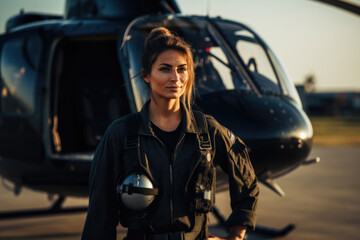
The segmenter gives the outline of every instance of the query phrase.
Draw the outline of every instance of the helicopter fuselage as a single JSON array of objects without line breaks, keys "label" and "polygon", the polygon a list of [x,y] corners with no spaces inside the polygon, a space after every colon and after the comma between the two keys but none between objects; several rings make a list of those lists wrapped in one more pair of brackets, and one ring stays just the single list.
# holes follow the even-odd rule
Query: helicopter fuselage
[{"label": "helicopter fuselage", "polygon": [[[16,184],[51,193],[63,195],[87,196],[88,176],[94,151],[107,127],[112,121],[129,113],[139,111],[146,99],[141,81],[135,79],[140,67],[139,57],[145,36],[154,26],[161,24],[177,32],[193,46],[196,77],[196,91],[195,107],[215,117],[218,121],[244,140],[250,151],[250,156],[259,180],[271,179],[291,171],[305,161],[312,147],[312,128],[309,120],[303,110],[293,86],[268,46],[250,29],[242,24],[217,18],[173,15],[144,16],[146,17],[130,24],[130,20],[64,20],[60,19],[46,20],[20,25],[0,37],[1,60],[0,159],[0,175],[10,180]],[[261,56],[249,55],[244,48],[249,46],[259,52]]]}]

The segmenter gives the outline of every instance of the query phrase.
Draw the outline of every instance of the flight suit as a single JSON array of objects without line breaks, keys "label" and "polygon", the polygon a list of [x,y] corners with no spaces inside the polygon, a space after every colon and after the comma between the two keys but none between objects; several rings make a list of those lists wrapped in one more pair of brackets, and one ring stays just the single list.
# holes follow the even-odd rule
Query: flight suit
[{"label": "flight suit", "polygon": [[[208,219],[206,214],[195,213],[191,207],[193,195],[191,180],[198,162],[199,150],[196,122],[192,113],[181,103],[183,115],[183,126],[178,143],[173,153],[169,153],[160,139],[155,136],[148,117],[149,102],[147,102],[139,114],[139,121],[138,134],[140,141],[139,161],[124,157],[124,136],[126,136],[127,119],[129,115],[115,121],[108,128],[95,153],[90,173],[89,183],[90,191],[88,214],[84,228],[82,239],[116,239],[116,227],[119,222],[129,229],[128,235],[130,240],[138,238],[130,236],[135,233],[139,233],[148,235],[172,232],[192,232],[192,234],[187,234],[185,239],[203,239],[207,234]],[[238,225],[245,225],[250,229],[254,229],[257,216],[255,212],[259,193],[258,183],[251,164],[246,147],[243,142],[209,115],[205,115],[212,147],[211,151],[212,161],[220,166],[228,175],[232,212],[227,221],[229,226]],[[152,180],[155,187],[159,189],[159,194],[151,205],[145,211],[132,211],[124,207],[118,199],[116,188],[119,182],[140,166],[144,172]]]}]

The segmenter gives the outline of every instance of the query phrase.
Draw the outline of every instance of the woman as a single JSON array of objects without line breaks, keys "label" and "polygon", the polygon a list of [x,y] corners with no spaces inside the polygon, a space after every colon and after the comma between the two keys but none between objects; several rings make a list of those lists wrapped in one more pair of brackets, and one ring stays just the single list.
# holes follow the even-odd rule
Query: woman
[{"label": "woman", "polygon": [[[116,227],[119,222],[128,229],[126,240],[143,239],[172,239],[176,240],[187,239],[221,239],[208,233],[208,214],[214,204],[215,188],[215,164],[220,165],[223,170],[228,173],[232,212],[227,222],[233,228],[227,239],[243,239],[247,228],[253,229],[256,221],[255,211],[259,192],[256,178],[244,143],[210,116],[191,110],[191,101],[194,84],[194,67],[190,46],[165,28],[161,27],[152,30],[147,39],[142,57],[142,77],[149,87],[151,94],[150,100],[144,106],[140,113],[131,114],[114,122],[107,130],[95,153],[90,175],[90,193],[88,213],[82,237],[86,239],[116,239]],[[145,189],[140,185],[143,180],[150,185]],[[129,178],[137,178],[134,184],[129,184]],[[144,201],[138,201],[140,195]]]}]

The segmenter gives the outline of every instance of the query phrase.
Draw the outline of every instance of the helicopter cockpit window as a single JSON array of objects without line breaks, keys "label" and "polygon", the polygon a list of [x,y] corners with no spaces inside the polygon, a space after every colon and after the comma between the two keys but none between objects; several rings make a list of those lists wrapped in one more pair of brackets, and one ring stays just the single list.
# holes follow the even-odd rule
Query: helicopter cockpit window
[{"label": "helicopter cockpit window", "polygon": [[221,47],[216,45],[210,38],[205,36],[203,40],[205,47],[198,42],[194,42],[193,50],[194,52],[195,74],[195,78],[196,88],[199,94],[200,95],[225,90],[239,89],[246,90],[250,90],[250,88],[243,76],[239,76]]},{"label": "helicopter cockpit window", "polygon": [[[211,64],[214,68],[214,72],[216,73],[217,72],[220,78],[218,79],[217,78],[217,74],[212,74],[208,77],[216,78],[214,79],[217,80],[222,83],[221,84],[221,88],[224,89],[234,89],[235,87],[233,81],[231,81],[231,68],[229,68],[229,64],[226,56],[220,47],[216,46],[216,47],[209,48],[209,61],[212,62],[208,64]],[[215,86],[211,88],[216,90],[217,86],[216,86]]]},{"label": "helicopter cockpit window", "polygon": [[236,49],[244,64],[250,72],[253,79],[258,88],[264,93],[268,92],[282,94],[280,85],[272,65],[266,52],[263,46],[253,34],[248,30],[237,25],[222,22],[218,23],[220,28],[225,34],[231,45]]},{"label": "helicopter cockpit window", "polygon": [[12,39],[4,44],[1,55],[1,77],[2,81],[1,98],[2,111],[6,113],[22,115],[29,115],[33,113],[35,108],[35,97],[36,75],[39,65],[42,43],[40,38],[35,36],[36,37],[20,38]]}]

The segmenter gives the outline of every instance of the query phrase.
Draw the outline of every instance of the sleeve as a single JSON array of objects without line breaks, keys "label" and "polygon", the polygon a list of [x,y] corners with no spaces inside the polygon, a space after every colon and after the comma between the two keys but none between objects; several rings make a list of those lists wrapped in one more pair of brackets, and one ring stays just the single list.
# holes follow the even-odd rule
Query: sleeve
[{"label": "sleeve", "polygon": [[119,140],[111,136],[109,129],[108,129],[98,146],[96,150],[91,167],[89,179],[89,202],[88,211],[85,224],[82,235],[82,240],[97,239],[116,239],[116,227],[119,221],[119,206],[116,197],[116,183],[118,167],[120,159],[119,146],[121,146]]},{"label": "sleeve", "polygon": [[219,164],[222,169],[228,176],[232,212],[227,221],[228,226],[246,226],[253,231],[255,227],[257,217],[256,212],[257,203],[259,195],[259,188],[257,179],[249,157],[247,148],[240,138],[236,137],[232,132],[216,122],[217,126],[215,130],[215,152],[214,161]]}]

